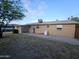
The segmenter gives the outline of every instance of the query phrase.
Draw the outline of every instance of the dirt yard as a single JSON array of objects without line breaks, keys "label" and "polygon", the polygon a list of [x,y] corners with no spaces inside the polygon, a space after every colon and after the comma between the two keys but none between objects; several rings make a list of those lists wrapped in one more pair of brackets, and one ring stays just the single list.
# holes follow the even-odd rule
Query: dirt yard
[{"label": "dirt yard", "polygon": [[[6,58],[11,59],[79,59],[79,46],[74,45],[70,45],[65,43],[58,42],[50,40],[44,40],[44,38],[40,38],[31,36],[27,36],[22,34],[15,34],[7,33],[9,34],[4,34],[3,38],[1,40],[0,38],[0,59],[3,58],[8,59]],[[11,57],[1,57],[3,55],[4,56],[4,55],[8,55]]]}]

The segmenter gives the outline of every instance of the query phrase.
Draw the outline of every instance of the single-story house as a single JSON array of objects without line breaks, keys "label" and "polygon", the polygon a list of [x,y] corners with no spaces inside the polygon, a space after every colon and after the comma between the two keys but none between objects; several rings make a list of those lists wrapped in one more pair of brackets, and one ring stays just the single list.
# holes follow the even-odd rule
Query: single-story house
[{"label": "single-story house", "polygon": [[79,38],[79,22],[67,20],[63,21],[54,21],[48,22],[38,23],[34,23],[25,25],[21,25],[16,27],[19,31],[21,33],[25,33],[26,32],[30,33],[43,34],[44,34],[46,31],[48,35],[59,36],[61,36],[73,38]]}]

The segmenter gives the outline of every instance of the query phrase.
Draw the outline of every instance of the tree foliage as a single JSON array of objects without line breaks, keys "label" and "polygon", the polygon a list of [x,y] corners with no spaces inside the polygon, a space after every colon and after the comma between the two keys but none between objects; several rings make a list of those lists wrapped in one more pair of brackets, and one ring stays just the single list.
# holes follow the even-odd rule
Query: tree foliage
[{"label": "tree foliage", "polygon": [[43,20],[42,19],[38,19],[38,23],[43,23]]},{"label": "tree foliage", "polygon": [[20,4],[19,3],[18,4],[19,0],[0,0],[0,22],[4,23],[8,23],[13,20],[18,20],[23,18],[24,16],[23,12],[22,14],[22,9]]},{"label": "tree foliage", "polygon": [[15,20],[19,20],[23,18],[24,16],[23,11],[22,13],[23,8],[21,4],[21,1],[19,0],[0,0],[0,32],[1,34],[1,29],[4,24],[8,24],[12,21]]},{"label": "tree foliage", "polygon": [[69,19],[67,20],[70,20],[79,22],[79,17],[76,17],[72,16],[67,18]]}]

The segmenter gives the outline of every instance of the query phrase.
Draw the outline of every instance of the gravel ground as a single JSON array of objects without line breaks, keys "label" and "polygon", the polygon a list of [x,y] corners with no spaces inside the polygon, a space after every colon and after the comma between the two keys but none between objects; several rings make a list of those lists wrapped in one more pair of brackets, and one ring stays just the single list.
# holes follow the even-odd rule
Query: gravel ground
[{"label": "gravel ground", "polygon": [[[72,45],[64,43],[54,41],[48,40],[43,40],[47,38],[40,38],[31,36],[27,36],[22,34],[13,34],[9,33],[11,34],[4,34],[4,36],[0,41],[0,55],[0,59],[2,58],[5,59],[79,59],[79,46],[75,45]],[[10,56],[11,57],[6,57],[5,56],[6,55]],[[3,57],[1,57],[2,56],[3,56],[5,57]]]}]

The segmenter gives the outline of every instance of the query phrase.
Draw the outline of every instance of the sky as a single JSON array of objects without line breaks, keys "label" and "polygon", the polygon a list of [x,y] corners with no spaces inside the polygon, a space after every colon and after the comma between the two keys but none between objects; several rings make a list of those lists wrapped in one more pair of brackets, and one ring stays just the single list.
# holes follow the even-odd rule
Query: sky
[{"label": "sky", "polygon": [[22,0],[23,6],[26,10],[27,10],[29,11],[25,12],[24,13],[26,17],[25,17],[21,20],[17,21],[13,21],[10,23],[19,24],[26,24],[31,23],[38,22],[38,19],[43,19],[43,21],[49,21],[62,20],[67,20],[68,17],[73,16],[79,16],[79,0]]}]

